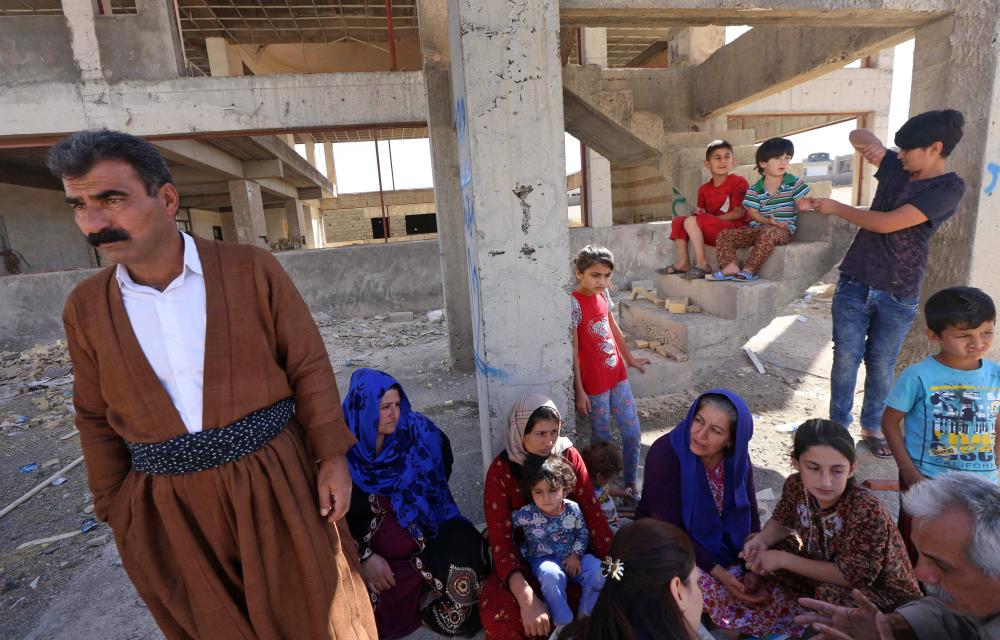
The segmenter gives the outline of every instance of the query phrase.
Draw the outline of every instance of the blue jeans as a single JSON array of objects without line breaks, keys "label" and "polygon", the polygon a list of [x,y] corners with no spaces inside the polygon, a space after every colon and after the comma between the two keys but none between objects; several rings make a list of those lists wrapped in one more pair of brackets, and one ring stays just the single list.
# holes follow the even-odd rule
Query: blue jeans
[{"label": "blue jeans", "polygon": [[834,355],[831,375],[830,418],[846,427],[852,422],[851,412],[853,406],[858,369],[863,359],[866,369],[866,377],[861,415],[861,428],[873,435],[881,433],[881,422],[885,400],[891,390],[896,359],[917,311],[919,299],[902,297],[870,287],[846,275],[841,275],[832,303]]},{"label": "blue jeans", "polygon": [[[567,576],[559,559],[549,556],[530,560],[532,571],[539,582],[544,600],[549,610],[553,624],[560,625],[570,624],[574,618],[566,597]],[[578,609],[580,617],[589,616],[604,584],[604,578],[601,571],[601,563],[594,555],[586,554],[581,557],[581,574],[570,579],[583,587]]]}]

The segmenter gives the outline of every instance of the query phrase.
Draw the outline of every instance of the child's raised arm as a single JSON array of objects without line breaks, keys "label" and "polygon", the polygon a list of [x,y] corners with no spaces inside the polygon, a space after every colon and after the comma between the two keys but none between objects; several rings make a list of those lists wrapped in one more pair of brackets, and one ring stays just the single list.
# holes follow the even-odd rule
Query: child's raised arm
[{"label": "child's raised arm", "polygon": [[865,160],[877,167],[879,166],[886,153],[886,148],[872,131],[865,129],[855,129],[848,135],[852,146],[861,153]]}]

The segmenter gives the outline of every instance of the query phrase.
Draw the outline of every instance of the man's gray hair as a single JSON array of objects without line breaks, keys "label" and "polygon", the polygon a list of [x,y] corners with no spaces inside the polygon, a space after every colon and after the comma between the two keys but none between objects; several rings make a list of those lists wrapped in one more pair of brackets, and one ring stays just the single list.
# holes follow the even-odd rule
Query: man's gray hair
[{"label": "man's gray hair", "polygon": [[969,560],[979,567],[986,576],[1000,579],[1000,486],[974,473],[953,472],[920,482],[903,495],[903,508],[912,518],[937,519],[951,508],[960,507],[967,511],[973,519],[973,529],[967,553]]}]

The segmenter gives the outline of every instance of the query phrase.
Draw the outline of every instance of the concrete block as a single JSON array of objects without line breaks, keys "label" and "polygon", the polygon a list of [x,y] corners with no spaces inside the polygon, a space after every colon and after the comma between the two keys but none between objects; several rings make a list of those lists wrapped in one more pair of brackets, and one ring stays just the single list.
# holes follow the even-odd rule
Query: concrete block
[{"label": "concrete block", "polygon": [[664,308],[667,312],[682,314],[686,312],[689,301],[687,297],[679,298],[671,298],[669,297],[664,300]]},{"label": "concrete block", "polygon": [[393,324],[404,323],[413,321],[413,313],[409,311],[403,312],[392,312],[388,314],[388,323]]},{"label": "concrete block", "polygon": [[647,349],[649,346],[649,342],[645,340],[635,339],[633,347],[635,349]]},{"label": "concrete block", "polygon": [[782,283],[762,279],[751,282],[733,282],[729,281],[717,282],[706,280],[690,280],[669,276],[662,276],[659,282],[659,292],[664,297],[689,297],[690,303],[702,307],[705,312],[727,319],[745,318],[760,312],[755,310],[773,304],[782,288]]},{"label": "concrete block", "polygon": [[622,328],[649,341],[649,347],[669,345],[695,358],[706,356],[724,355],[729,347],[730,339],[737,328],[732,326],[732,322],[707,314],[670,314],[662,308],[623,301],[620,306]]},{"label": "concrete block", "polygon": [[634,397],[646,397],[668,393],[692,386],[695,382],[695,375],[696,367],[689,362],[680,363],[654,352],[647,351],[642,354],[652,362],[644,367],[644,373],[628,367],[628,376],[631,389]]}]

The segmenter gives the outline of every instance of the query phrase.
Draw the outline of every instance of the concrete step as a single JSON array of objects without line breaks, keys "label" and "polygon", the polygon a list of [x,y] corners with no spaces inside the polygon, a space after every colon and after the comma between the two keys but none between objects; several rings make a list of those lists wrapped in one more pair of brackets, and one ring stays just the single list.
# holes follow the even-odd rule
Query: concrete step
[{"label": "concrete step", "polygon": [[[689,359],[701,359],[718,355],[725,357],[731,350],[730,340],[732,336],[733,322],[708,313],[673,314],[647,300],[624,300],[619,305],[622,329],[630,338],[667,343],[688,355]],[[632,350],[637,354],[646,354],[649,350]]]},{"label": "concrete step", "polygon": [[637,397],[646,397],[663,394],[692,386],[695,382],[699,368],[696,363],[690,361],[683,363],[679,363],[646,349],[634,351],[635,356],[649,359],[651,363],[644,367],[645,373],[640,373],[637,369],[628,368],[628,377],[633,395]]},{"label": "concrete step", "polygon": [[692,305],[700,306],[704,312],[726,319],[743,319],[755,315],[772,313],[778,308],[776,302],[783,287],[782,283],[764,279],[747,282],[696,280],[688,280],[675,275],[660,276],[657,285],[658,294],[662,297],[687,297]]},{"label": "concrete step", "polygon": [[[832,249],[832,244],[825,240],[799,242],[797,232],[795,241],[787,245],[775,247],[762,266],[759,273],[762,279],[773,281],[795,280],[802,274],[808,271],[813,265],[826,260],[829,253]],[[718,262],[714,247],[706,247],[706,255],[711,265],[721,267]],[[737,250],[737,256],[741,266],[749,258],[750,248]]]}]

